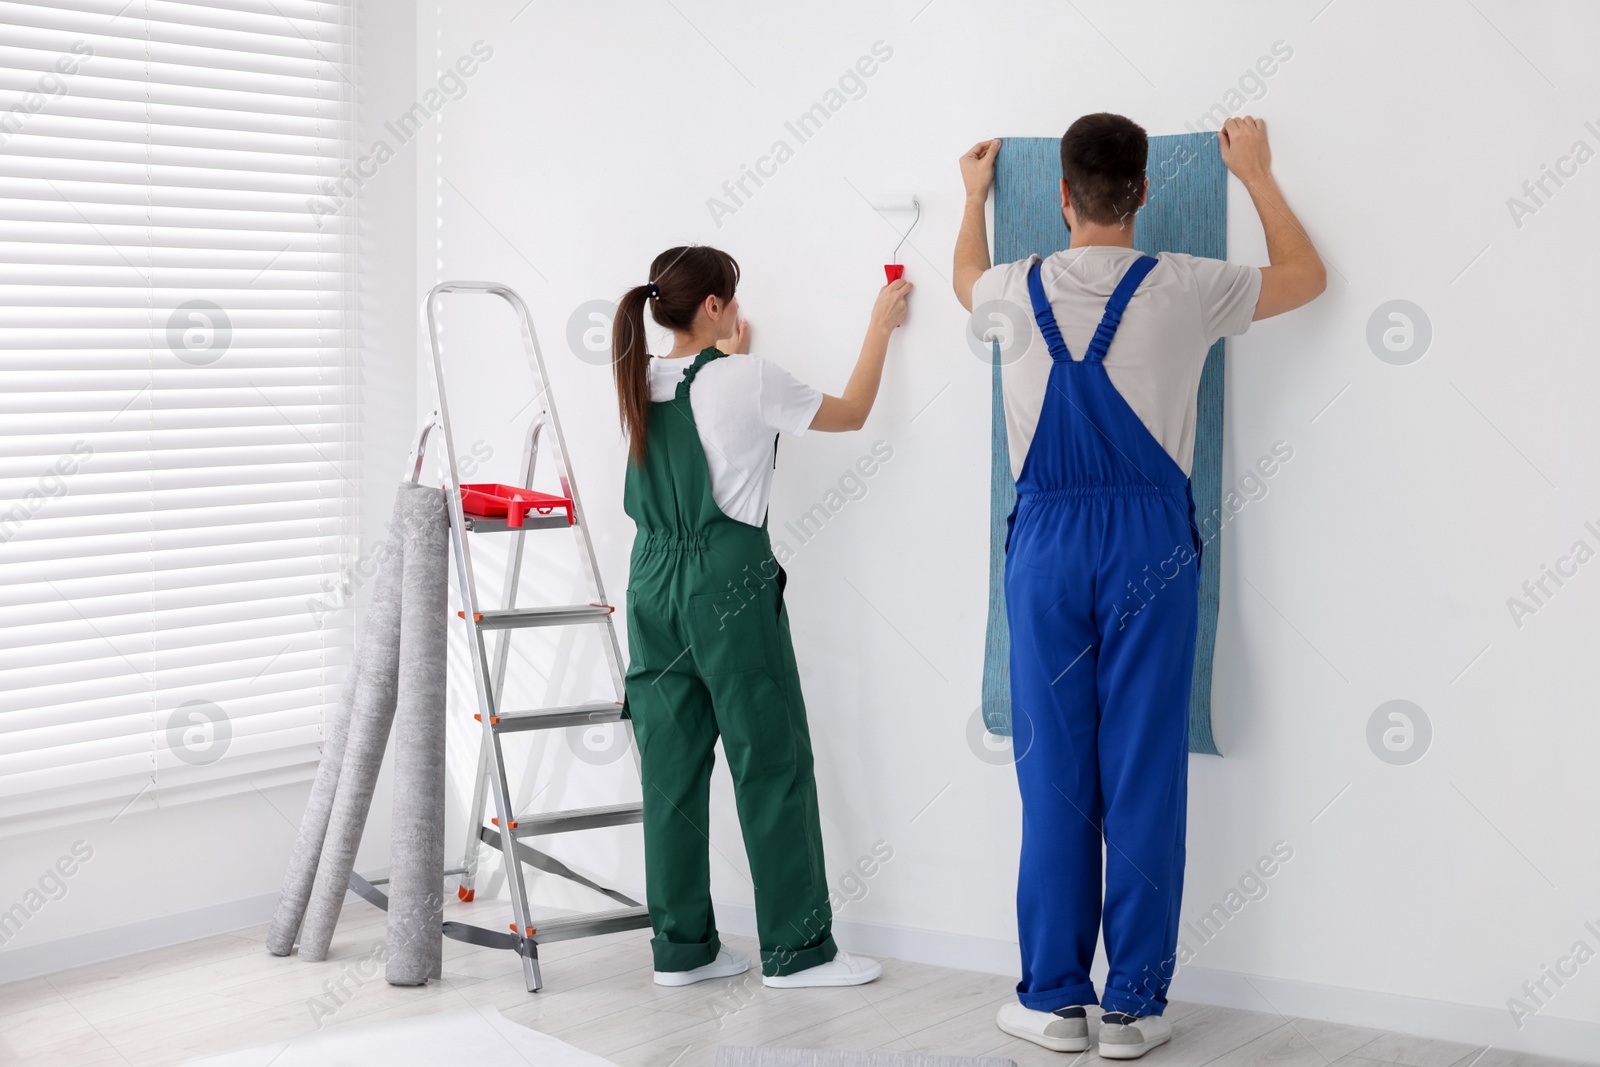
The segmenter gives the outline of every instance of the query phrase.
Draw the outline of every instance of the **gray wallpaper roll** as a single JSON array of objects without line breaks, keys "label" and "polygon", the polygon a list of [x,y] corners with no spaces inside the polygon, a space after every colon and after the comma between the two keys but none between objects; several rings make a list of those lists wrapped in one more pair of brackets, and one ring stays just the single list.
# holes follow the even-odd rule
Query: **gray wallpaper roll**
[{"label": "gray wallpaper roll", "polygon": [[311,892],[318,858],[327,829],[348,734],[350,714],[361,671],[359,647],[355,654],[338,703],[328,724],[320,765],[303,815],[298,838],[292,853],[277,907],[267,938],[267,948],[273,955],[288,956],[294,946]]},{"label": "gray wallpaper roll", "polygon": [[397,496],[387,552],[381,566],[384,579],[375,588],[367,609],[361,638],[363,669],[353,705],[345,751],[329,822],[317,864],[317,872],[301,929],[300,954],[305,960],[324,961],[339,916],[384,755],[396,707],[399,658],[404,525],[410,493],[421,489],[407,484]]},{"label": "gray wallpaper roll", "polygon": [[[353,665],[334,716],[285,879],[278,906],[267,940],[269,952],[288,956],[299,936],[306,916],[342,780],[353,719],[360,717],[354,711],[372,705],[374,684],[379,687],[379,698],[393,685],[394,671],[392,662],[374,663],[374,652],[383,653],[382,643],[374,640],[365,632],[357,643]],[[397,498],[390,524],[390,536],[374,583],[368,623],[385,615],[381,605],[399,605],[401,562],[399,534],[404,493]]]},{"label": "gray wallpaper roll", "polygon": [[325,960],[342,906],[397,709],[402,722],[397,750],[391,885],[399,907],[390,910],[387,976],[395,984],[421,984],[440,974],[442,925],[445,682],[448,573],[448,525],[443,492],[403,481],[397,495],[387,541],[366,613],[352,672],[331,723],[324,754],[289,865],[279,906],[267,939],[269,952],[288,955],[298,934],[301,957],[311,961]]},{"label": "gray wallpaper roll", "polygon": [[393,805],[390,898],[388,913],[386,979],[393,985],[421,985],[441,976],[445,793],[446,785],[445,742],[446,662],[449,545],[445,497],[436,490],[406,494],[397,706],[394,719],[394,775],[396,786]]}]

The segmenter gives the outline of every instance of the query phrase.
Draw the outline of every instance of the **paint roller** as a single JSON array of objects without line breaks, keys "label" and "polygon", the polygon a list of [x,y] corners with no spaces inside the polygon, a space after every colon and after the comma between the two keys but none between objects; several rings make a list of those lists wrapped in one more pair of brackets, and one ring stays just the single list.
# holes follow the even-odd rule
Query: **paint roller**
[{"label": "paint roller", "polygon": [[899,262],[899,252],[911,232],[920,220],[920,201],[914,193],[891,193],[877,195],[869,200],[869,205],[894,226],[894,221],[887,219],[890,214],[909,214],[913,216],[910,224],[901,235],[900,241],[895,247],[890,263],[884,265],[885,276],[889,282],[900,279],[904,272],[904,265]]}]

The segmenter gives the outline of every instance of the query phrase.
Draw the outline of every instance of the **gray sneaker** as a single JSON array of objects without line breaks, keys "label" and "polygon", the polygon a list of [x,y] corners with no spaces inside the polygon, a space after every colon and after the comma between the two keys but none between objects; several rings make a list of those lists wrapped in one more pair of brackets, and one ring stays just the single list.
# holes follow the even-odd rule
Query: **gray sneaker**
[{"label": "gray sneaker", "polygon": [[1086,1013],[1082,1007],[1062,1009],[1063,1014],[1033,1010],[1014,1001],[1002,1006],[997,1015],[997,1025],[1003,1032],[1058,1052],[1081,1052],[1090,1050]]},{"label": "gray sneaker", "polygon": [[1104,1059],[1136,1059],[1171,1039],[1172,1025],[1162,1016],[1138,1017],[1120,1012],[1105,1012],[1102,1018],[1098,1042],[1098,1053]]}]

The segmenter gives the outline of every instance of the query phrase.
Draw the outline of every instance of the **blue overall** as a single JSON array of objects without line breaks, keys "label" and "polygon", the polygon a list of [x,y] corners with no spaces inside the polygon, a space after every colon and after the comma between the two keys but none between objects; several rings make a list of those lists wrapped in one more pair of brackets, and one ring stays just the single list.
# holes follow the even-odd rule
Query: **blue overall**
[{"label": "blue overall", "polygon": [[1004,586],[1010,627],[1014,749],[1023,813],[1018,899],[1022,1005],[1044,1011],[1096,1002],[1090,970],[1102,921],[1102,841],[1105,855],[1103,923],[1109,967],[1102,1004],[1106,1011],[1161,1015],[1173,971],[1185,853],[1189,699],[1196,638],[1200,548],[1188,478],[1114,387],[1102,363],[1130,297],[1158,260],[1145,255],[1119,281],[1083,359],[1075,362],[1063,342],[1034,262],[1027,278],[1035,317],[1053,361],[1041,415],[1017,483],[1018,500],[1009,522]]}]

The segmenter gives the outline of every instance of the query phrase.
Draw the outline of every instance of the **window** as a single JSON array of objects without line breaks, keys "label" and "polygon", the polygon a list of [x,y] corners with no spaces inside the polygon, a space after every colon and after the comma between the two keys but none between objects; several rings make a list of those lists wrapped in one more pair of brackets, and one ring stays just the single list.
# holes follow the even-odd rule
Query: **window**
[{"label": "window", "polygon": [[346,3],[329,0],[0,0],[0,561],[0,834],[310,777],[319,753],[324,711],[337,697],[352,641],[340,593],[356,508],[349,195],[338,183],[352,154],[353,116]]}]

